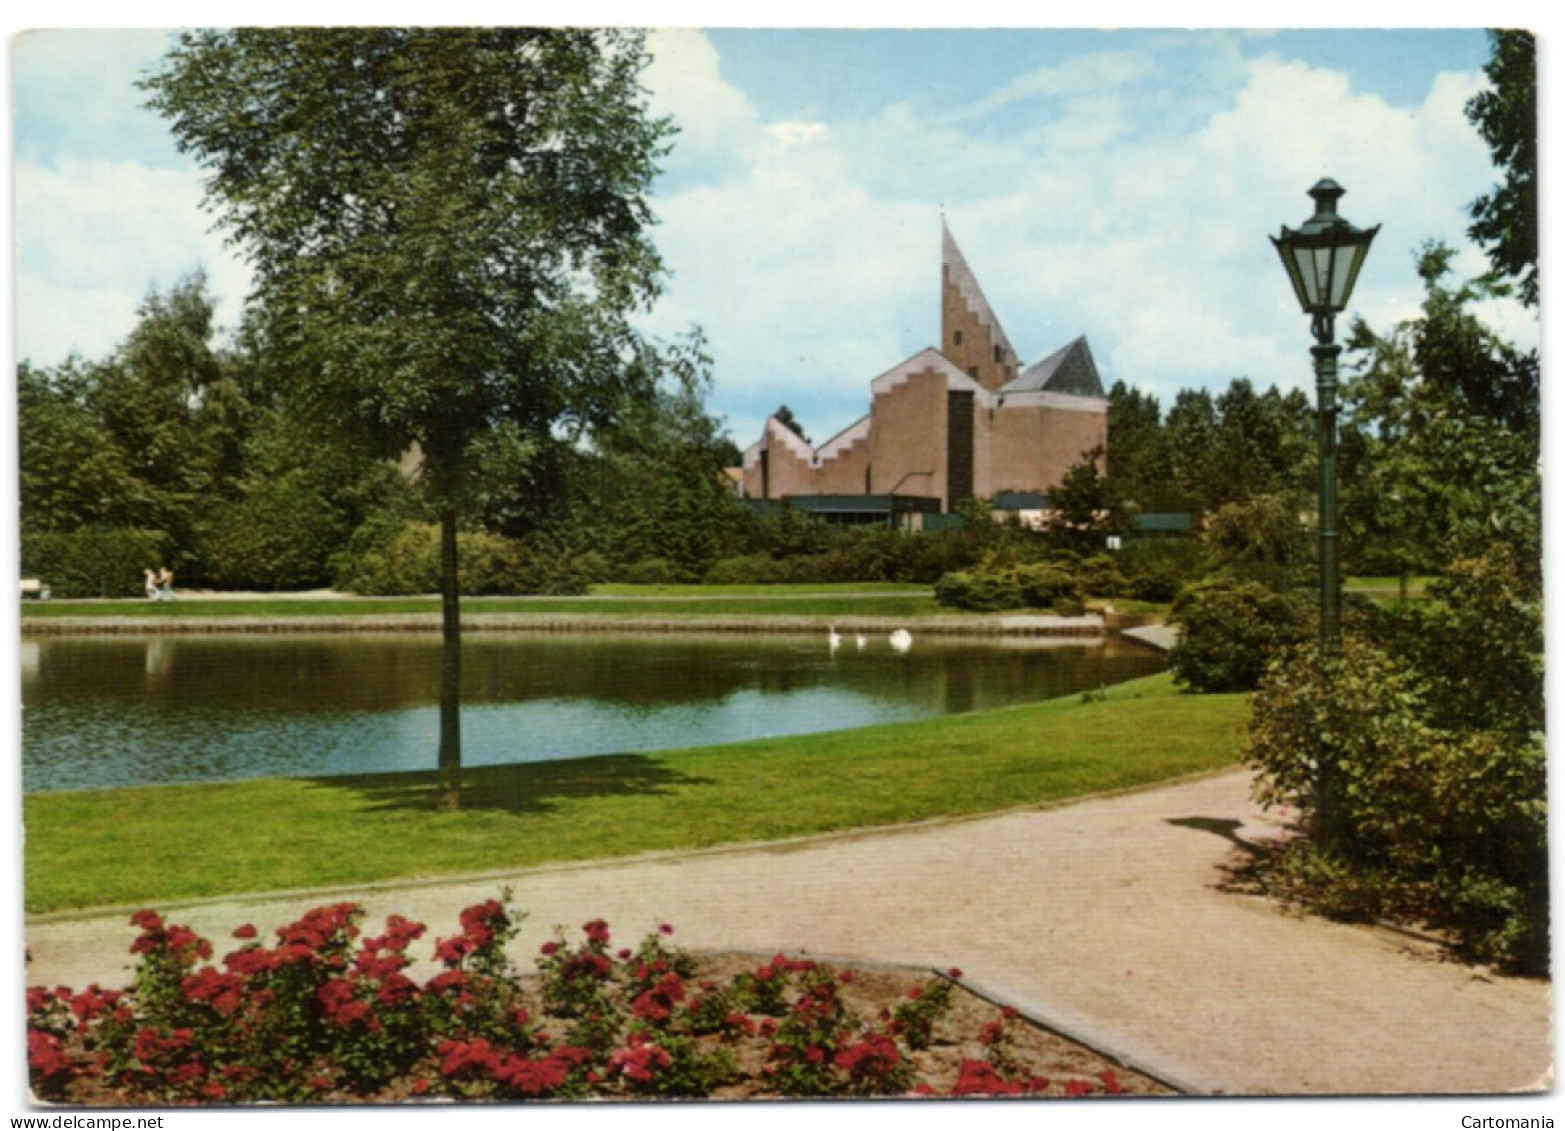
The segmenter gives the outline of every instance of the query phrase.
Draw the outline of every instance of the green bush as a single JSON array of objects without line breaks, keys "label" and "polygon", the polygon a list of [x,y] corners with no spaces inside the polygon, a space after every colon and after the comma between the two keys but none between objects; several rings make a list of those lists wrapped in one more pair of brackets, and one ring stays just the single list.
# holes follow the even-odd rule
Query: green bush
[{"label": "green bush", "polygon": [[345,547],[332,558],[335,587],[342,591],[366,595],[408,595],[432,593],[439,589],[439,528],[433,524],[413,523],[393,515],[379,514],[370,517],[351,534]]},{"label": "green bush", "polygon": [[1420,673],[1377,647],[1349,638],[1336,658],[1322,658],[1313,646],[1303,646],[1271,664],[1256,696],[1246,761],[1258,771],[1257,795],[1266,805],[1297,805],[1304,813],[1305,840],[1289,849],[1284,873],[1310,901],[1329,913],[1357,919],[1389,914],[1417,918],[1452,931],[1466,954],[1535,973],[1547,967],[1546,759],[1540,735],[1519,738],[1494,731],[1442,729],[1432,724],[1434,688]]},{"label": "green bush", "polygon": [[1075,565],[1074,572],[1083,592],[1094,596],[1109,597],[1127,595],[1128,583],[1113,556],[1106,554],[1096,554],[1085,558]]},{"label": "green bush", "polygon": [[1084,608],[1078,583],[1068,570],[1050,563],[1008,564],[994,557],[978,567],[946,574],[935,584],[934,595],[939,604],[974,611],[999,611],[1022,608],[1048,609],[1063,615],[1079,615]]},{"label": "green bush", "polygon": [[[571,595],[583,593],[604,567],[597,555],[575,555],[543,539],[533,546],[485,532],[458,533],[459,587],[465,595],[526,594]],[[334,557],[337,588],[353,593],[381,595],[411,595],[438,592],[440,581],[439,525],[409,522],[385,515],[369,519],[354,532],[344,550]]]},{"label": "green bush", "polygon": [[1301,642],[1307,634],[1311,618],[1298,598],[1277,593],[1259,583],[1218,577],[1187,587],[1173,605],[1168,620],[1180,628],[1180,639],[1168,656],[1175,682],[1195,692],[1231,692],[1255,689],[1271,658],[1286,646]]},{"label": "green bush", "polygon": [[303,475],[291,475],[263,483],[244,498],[229,505],[214,508],[200,532],[198,545],[207,580],[216,587],[278,590],[310,588],[326,584],[332,579],[328,560],[334,547],[341,544],[347,527],[339,511],[322,498],[320,491]]},{"label": "green bush", "polygon": [[177,570],[182,563],[173,560],[174,548],[173,538],[163,531],[109,527],[86,527],[67,532],[48,531],[24,533],[20,541],[21,576],[45,581],[56,598],[137,597],[145,594],[145,571],[169,564]]},{"label": "green bush", "polygon": [[759,553],[722,558],[712,564],[705,577],[706,583],[718,585],[760,584],[775,584],[783,581],[786,570],[783,564],[767,554]]},{"label": "green bush", "polygon": [[1128,538],[1118,556],[1118,566],[1126,581],[1122,595],[1140,600],[1159,602],[1172,601],[1185,585],[1201,577],[1208,568],[1207,554],[1202,544],[1192,538],[1169,537],[1165,538]]}]

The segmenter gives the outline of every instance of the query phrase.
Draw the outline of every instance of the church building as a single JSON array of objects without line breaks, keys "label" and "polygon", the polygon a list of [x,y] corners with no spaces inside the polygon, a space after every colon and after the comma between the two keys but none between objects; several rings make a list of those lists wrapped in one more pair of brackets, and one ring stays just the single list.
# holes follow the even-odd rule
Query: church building
[{"label": "church building", "polygon": [[926,516],[949,514],[959,502],[976,496],[990,500],[997,509],[1037,513],[1047,507],[1045,496],[1084,455],[1107,446],[1107,400],[1084,335],[1024,368],[955,241],[942,220],[941,321],[939,347],[926,348],[872,380],[870,412],[816,448],[774,416],[767,419],[760,439],[743,453],[742,490],[748,499],[781,501],[838,521],[891,523],[918,528]]}]

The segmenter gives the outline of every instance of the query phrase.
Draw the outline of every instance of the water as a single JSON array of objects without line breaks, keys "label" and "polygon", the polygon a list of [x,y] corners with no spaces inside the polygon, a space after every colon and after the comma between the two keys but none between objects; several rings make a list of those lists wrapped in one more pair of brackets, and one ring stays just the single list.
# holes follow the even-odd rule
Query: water
[{"label": "water", "polygon": [[[851,635],[833,655],[824,636],[651,636],[473,633],[463,645],[463,762],[477,766],[720,743],[767,736],[815,732],[1006,706],[1095,688],[1159,670],[1161,657],[1133,645],[1013,639],[989,640],[919,639],[909,654],[899,654],[879,635],[860,651]],[[28,638],[22,642],[24,790],[39,791],[277,776],[305,776],[434,769],[438,739],[439,638],[434,635],[366,634]]]}]

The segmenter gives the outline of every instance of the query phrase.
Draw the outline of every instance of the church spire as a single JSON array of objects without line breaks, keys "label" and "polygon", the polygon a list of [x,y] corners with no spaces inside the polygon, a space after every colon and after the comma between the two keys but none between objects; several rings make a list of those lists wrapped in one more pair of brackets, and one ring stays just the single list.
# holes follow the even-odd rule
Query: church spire
[{"label": "church spire", "polygon": [[991,390],[998,389],[1017,375],[1018,357],[947,225],[942,207],[941,221],[942,243],[941,352],[972,378]]}]

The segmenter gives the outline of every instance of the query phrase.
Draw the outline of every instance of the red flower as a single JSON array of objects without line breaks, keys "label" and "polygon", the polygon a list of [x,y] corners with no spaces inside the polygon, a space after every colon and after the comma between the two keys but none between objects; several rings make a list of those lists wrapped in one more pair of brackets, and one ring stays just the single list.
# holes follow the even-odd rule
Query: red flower
[{"label": "red flower", "polygon": [[979,1095],[1018,1095],[1024,1092],[1023,1085],[1004,1079],[988,1061],[965,1059],[960,1066],[958,1078],[951,1091],[952,1096]]},{"label": "red flower", "polygon": [[947,972],[948,977],[954,980],[959,980],[964,977],[962,969],[955,967],[950,967]]},{"label": "red flower", "polygon": [[1091,1094],[1095,1089],[1090,1082],[1078,1079],[1072,1079],[1065,1082],[1064,1087],[1065,1095],[1069,1097],[1078,1097]]},{"label": "red flower", "polygon": [[601,918],[592,920],[582,926],[590,942],[606,945],[609,941],[610,937],[607,922]]},{"label": "red flower", "polygon": [[71,1071],[71,1063],[64,1053],[62,1041],[55,1035],[35,1030],[29,1030],[27,1034],[29,1068],[38,1078],[43,1079]]},{"label": "red flower", "polygon": [[247,923],[236,928],[232,933],[233,938],[245,940],[257,938],[257,928],[252,924]]}]

